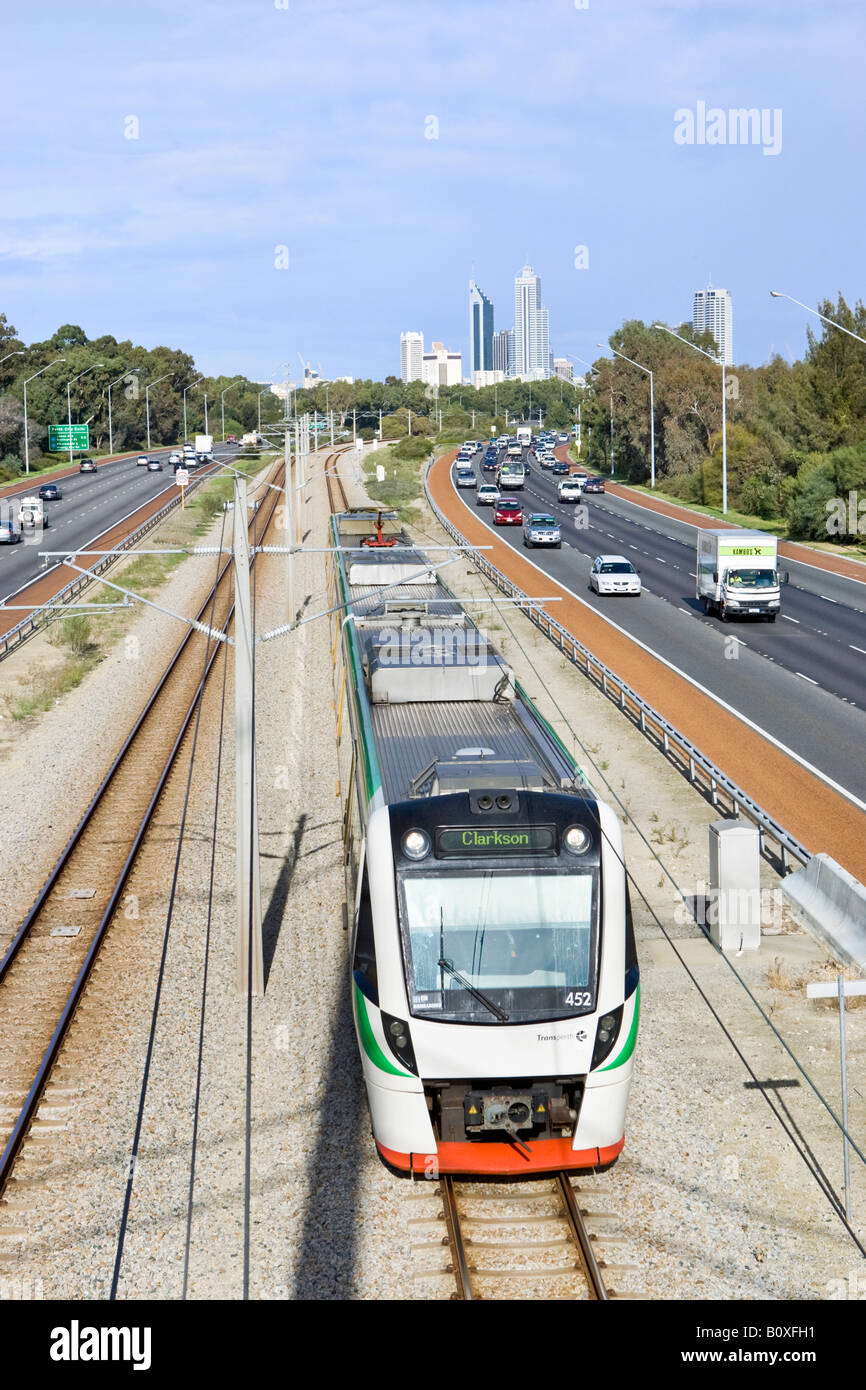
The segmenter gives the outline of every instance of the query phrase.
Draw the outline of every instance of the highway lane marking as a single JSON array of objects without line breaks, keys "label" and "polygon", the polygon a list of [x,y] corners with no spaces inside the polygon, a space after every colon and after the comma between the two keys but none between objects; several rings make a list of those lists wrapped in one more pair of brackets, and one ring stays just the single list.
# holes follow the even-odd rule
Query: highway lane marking
[{"label": "highway lane marking", "polygon": [[819,595],[817,596],[825,601],[833,603],[838,605],[838,601],[825,595]]},{"label": "highway lane marking", "polygon": [[[553,578],[555,583],[574,600],[692,686],[770,743],[862,811],[866,812],[866,803],[803,757],[701,683],[586,601],[560,580]],[[523,559],[548,581],[553,577],[526,554]],[[476,515],[455,489],[453,490],[470,515]]]},{"label": "highway lane marking", "polygon": [[794,673],[801,678],[814,685],[817,686],[818,682],[798,671]]},{"label": "highway lane marking", "polygon": [[654,558],[661,563],[666,564],[667,564],[667,560],[666,562],[662,557],[655,556]]},{"label": "highway lane marking", "polygon": [[782,616],[785,620],[790,621],[799,625],[801,621],[793,618],[786,614],[782,614]]},{"label": "highway lane marking", "polygon": [[853,644],[848,644],[850,648],[862,654],[866,654],[866,650],[857,646]]}]

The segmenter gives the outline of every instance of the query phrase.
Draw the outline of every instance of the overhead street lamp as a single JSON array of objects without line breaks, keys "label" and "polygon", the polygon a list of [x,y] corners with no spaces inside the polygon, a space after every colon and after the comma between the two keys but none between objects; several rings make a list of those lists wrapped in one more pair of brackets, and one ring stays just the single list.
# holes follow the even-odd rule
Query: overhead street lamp
[{"label": "overhead street lamp", "polygon": [[29,382],[38,377],[48,370],[53,366],[66,361],[65,357],[61,357],[48,364],[30,377],[25,380],[23,385],[24,389],[24,425],[25,447],[25,473],[29,475],[30,470],[29,465],[29,440],[27,406],[27,386]]},{"label": "overhead street lamp", "polygon": [[129,369],[121,374],[119,377],[109,384],[107,389],[108,395],[109,440],[109,453],[113,453],[112,411],[111,400],[111,393],[112,387],[122,380],[126,380],[129,376],[142,370],[142,368],[137,366]]},{"label": "overhead street lamp", "polygon": [[73,462],[73,458],[71,414],[71,385],[93,370],[105,364],[97,363],[90,366],[67,383],[68,428],[69,432],[69,448],[70,466]]},{"label": "overhead street lamp", "polygon": [[12,357],[18,355],[26,355],[26,350],[17,350],[5,355],[3,358],[0,358],[0,364],[1,364]]},{"label": "overhead street lamp", "polygon": [[185,388],[182,393],[183,399],[183,410],[184,424],[183,437],[185,443],[187,439],[187,412],[186,395],[189,390],[193,388],[206,378],[202,375]]},{"label": "overhead street lamp", "polygon": [[[650,416],[651,438],[651,488],[655,488],[655,445],[654,422],[654,394],[653,373],[650,369],[635,361],[626,357],[624,353],[611,347],[610,351],[649,375],[650,381]],[[604,348],[604,344],[599,343],[597,346]]]},{"label": "overhead street lamp", "polygon": [[866,346],[866,339],[825,316],[818,311],[803,303],[785,292],[770,290],[771,297],[782,297],[786,299],[818,317],[824,322],[834,327]]},{"label": "overhead street lamp", "polygon": [[722,512],[726,515],[728,508],[727,470],[726,404],[726,365],[723,359],[720,363],[716,356],[682,337],[667,326],[659,323],[651,325],[655,329],[660,329],[668,333],[679,341],[707,358],[716,365],[721,366],[722,374],[722,436],[723,448],[722,471]]},{"label": "overhead street lamp", "polygon": [[221,392],[221,411],[222,439],[225,443],[225,426],[224,403],[224,397],[228,390],[233,389],[231,388],[244,378],[239,377],[234,379],[235,380]]},{"label": "overhead street lamp", "polygon": [[149,412],[149,390],[157,384],[166,379],[176,374],[171,372],[163,375],[163,376],[148,384],[146,388],[146,410],[147,432],[147,447],[149,452],[151,445],[150,425]]}]

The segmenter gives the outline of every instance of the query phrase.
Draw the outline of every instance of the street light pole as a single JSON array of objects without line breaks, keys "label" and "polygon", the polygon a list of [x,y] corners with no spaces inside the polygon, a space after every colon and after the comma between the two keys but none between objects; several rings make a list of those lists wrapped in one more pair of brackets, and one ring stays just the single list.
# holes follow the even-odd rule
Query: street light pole
[{"label": "street light pole", "polygon": [[141,367],[133,367],[124,372],[108,386],[108,409],[109,431],[109,454],[113,453],[113,438],[112,417],[111,394],[112,387],[128,377],[133,373],[140,372]]},{"label": "street light pole", "polygon": [[71,431],[72,427],[71,422],[71,395],[70,391],[71,385],[96,368],[105,365],[101,363],[93,364],[67,383],[68,428],[69,436],[69,447],[70,467],[73,462],[72,436]]},{"label": "street light pole", "polygon": [[726,369],[724,361],[719,362],[717,357],[685,339],[664,324],[656,323],[651,326],[655,329],[660,329],[668,333],[679,341],[707,358],[716,365],[722,366],[722,434],[723,450],[722,473],[722,510],[725,515],[728,509],[726,414]]},{"label": "street light pole", "polygon": [[[650,376],[650,416],[651,438],[651,488],[655,488],[655,444],[654,421],[654,393],[653,374],[652,370],[629,358],[623,353],[611,347],[609,350],[622,359],[637,367]],[[600,343],[596,345],[604,349],[604,344]],[[723,410],[724,408],[724,391],[723,393]]]},{"label": "street light pole", "polygon": [[200,376],[187,387],[183,389],[182,395],[183,399],[183,411],[184,421],[183,442],[187,442],[187,411],[186,394],[203,380],[205,376]]},{"label": "street light pole", "polygon": [[169,372],[146,386],[146,411],[147,433],[147,447],[149,452],[151,445],[150,425],[149,412],[149,390],[154,386],[163,380],[167,379],[175,374],[174,372]]},{"label": "street light pole", "polygon": [[802,308],[818,317],[824,322],[834,327],[866,346],[866,340],[862,337],[838,323],[828,318],[816,310],[794,298],[785,292],[776,291],[770,290],[771,297],[783,297]]},{"label": "street light pole", "polygon": [[38,377],[48,370],[53,366],[66,361],[65,357],[61,357],[48,364],[30,377],[25,380],[23,385],[24,393],[24,426],[25,448],[25,472],[28,476],[30,471],[29,462],[29,442],[28,423],[27,400],[27,386],[29,382]]}]

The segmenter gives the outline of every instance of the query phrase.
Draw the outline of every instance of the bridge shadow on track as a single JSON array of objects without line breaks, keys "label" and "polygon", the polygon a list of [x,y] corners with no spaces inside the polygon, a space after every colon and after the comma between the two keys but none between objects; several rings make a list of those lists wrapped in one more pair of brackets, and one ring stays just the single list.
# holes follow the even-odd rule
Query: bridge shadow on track
[{"label": "bridge shadow on track", "polygon": [[318,1137],[310,1166],[306,1213],[298,1254],[296,1281],[290,1298],[302,1300],[343,1299],[356,1296],[357,1235],[359,1210],[358,1181],[368,1128],[365,1092],[355,1036],[350,997],[348,969],[344,968],[335,1007],[327,1069],[322,1085]]},{"label": "bridge shadow on track", "polygon": [[303,812],[296,822],[290,849],[285,855],[279,875],[262,921],[262,936],[264,981],[266,990],[271,967],[276,951],[281,927],[287,904],[293,876],[300,857],[300,848],[307,825],[308,816]]}]

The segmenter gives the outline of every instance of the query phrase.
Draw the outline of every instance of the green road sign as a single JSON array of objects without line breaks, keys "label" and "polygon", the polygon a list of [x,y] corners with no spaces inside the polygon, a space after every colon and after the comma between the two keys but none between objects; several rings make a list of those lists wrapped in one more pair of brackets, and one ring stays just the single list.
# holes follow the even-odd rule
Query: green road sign
[{"label": "green road sign", "polygon": [[89,424],[75,424],[71,426],[65,424],[49,426],[49,451],[59,451],[80,450],[85,451],[89,450]]}]

